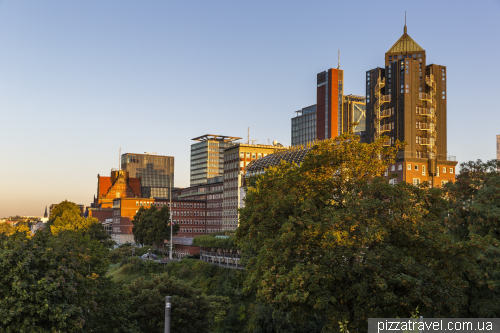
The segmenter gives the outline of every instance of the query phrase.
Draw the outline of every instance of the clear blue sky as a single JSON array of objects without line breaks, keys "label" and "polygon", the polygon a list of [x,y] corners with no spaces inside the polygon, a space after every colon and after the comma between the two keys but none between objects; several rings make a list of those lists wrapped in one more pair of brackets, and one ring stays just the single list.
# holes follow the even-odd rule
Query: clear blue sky
[{"label": "clear blue sky", "polygon": [[110,169],[118,167],[118,152],[154,152],[175,157],[175,186],[189,186],[189,158],[191,139],[207,133],[245,137],[249,126],[251,138],[260,143],[276,140],[284,144],[290,144],[290,122],[295,110],[315,103],[316,73],[337,65],[337,49],[341,48],[341,67],[345,72],[345,93],[364,94],[364,71],[384,64],[384,54],[403,33],[405,9],[409,35],[427,51],[427,62],[446,65],[448,76],[448,153],[462,161],[480,159],[487,160],[495,157],[495,135],[500,134],[500,115],[497,98],[500,92],[500,72],[497,60],[500,54],[500,0],[459,1],[217,1],[91,1],[52,1],[0,1],[0,217],[17,214],[42,215],[46,204],[57,203],[65,199],[88,205],[97,190],[97,174],[109,175]]}]

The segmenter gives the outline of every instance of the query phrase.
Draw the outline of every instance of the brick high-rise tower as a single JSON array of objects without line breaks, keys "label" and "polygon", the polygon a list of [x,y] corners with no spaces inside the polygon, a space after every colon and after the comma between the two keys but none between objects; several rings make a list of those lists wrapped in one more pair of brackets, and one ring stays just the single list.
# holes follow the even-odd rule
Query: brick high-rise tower
[{"label": "brick high-rise tower", "polygon": [[426,66],[426,51],[415,42],[407,33],[407,28],[405,24],[404,33],[385,55],[385,66],[366,71],[366,142],[371,142],[382,136],[390,137],[385,144],[392,145],[397,140],[404,141],[408,144],[403,151],[398,152],[398,159],[396,164],[390,167],[389,173],[398,173],[397,181],[404,181],[416,184],[426,181],[432,186],[439,186],[445,182],[455,180],[455,167],[457,163],[455,157],[447,155],[447,141],[446,66],[432,64]]},{"label": "brick high-rise tower", "polygon": [[317,74],[317,95],[316,128],[316,140],[323,140],[336,137],[343,133],[342,126],[343,124],[342,119],[343,89],[343,70],[331,68],[327,71],[322,72]]}]

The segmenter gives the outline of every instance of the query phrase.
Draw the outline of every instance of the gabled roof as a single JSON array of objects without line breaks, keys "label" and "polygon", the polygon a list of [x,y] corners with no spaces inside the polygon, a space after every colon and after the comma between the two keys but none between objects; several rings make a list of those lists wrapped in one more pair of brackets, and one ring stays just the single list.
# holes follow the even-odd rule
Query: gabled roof
[{"label": "gabled roof", "polygon": [[389,50],[387,53],[406,52],[424,51],[424,49],[417,44],[406,32],[406,25],[405,27],[405,31],[404,33],[398,40]]}]

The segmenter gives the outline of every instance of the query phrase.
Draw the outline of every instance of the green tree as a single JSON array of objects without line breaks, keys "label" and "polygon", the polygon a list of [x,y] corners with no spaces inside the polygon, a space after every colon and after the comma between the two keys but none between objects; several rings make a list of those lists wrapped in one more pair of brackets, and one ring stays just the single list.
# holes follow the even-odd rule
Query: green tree
[{"label": "green tree", "polygon": [[[152,206],[148,209],[141,207],[134,217],[132,222],[133,226],[132,230],[134,235],[135,242],[139,244],[147,244],[164,245],[164,240],[170,239],[170,211],[168,207],[164,205],[159,211],[156,206]],[[172,227],[174,235],[179,231],[180,226],[176,224]]]},{"label": "green tree", "polygon": [[171,332],[174,333],[208,332],[209,321],[208,314],[210,310],[209,304],[205,298],[200,292],[181,281],[170,277],[167,273],[159,275],[155,275],[151,280],[147,280],[141,277],[130,284],[126,286],[131,298],[133,311],[130,316],[137,321],[138,325],[143,332],[163,332],[164,323],[165,296],[172,296],[172,311]]},{"label": "green tree", "polygon": [[111,238],[111,237],[104,229],[101,223],[95,218],[87,218],[80,215],[80,210],[76,204],[66,201],[63,202],[55,206],[52,211],[50,219],[46,227],[50,227],[50,229],[53,234],[57,234],[63,231],[80,231],[94,239],[100,241],[105,246],[109,248],[116,244]]},{"label": "green tree", "polygon": [[476,241],[482,245],[476,255],[476,269],[464,271],[464,275],[469,285],[467,292],[467,302],[463,317],[500,317],[500,171],[500,161],[494,160],[486,162],[480,160],[460,164],[460,172],[455,183],[450,183],[445,187],[449,200],[450,205],[446,220],[453,227],[451,231],[455,238],[464,241]]},{"label": "green tree", "polygon": [[394,163],[395,150],[403,146],[398,142],[394,148],[384,146],[386,136],[370,144],[360,143],[357,136],[345,134],[334,139],[321,142],[314,146],[300,166],[284,163],[268,169],[266,173],[250,178],[245,207],[240,212],[240,226],[237,232],[237,240],[246,260],[247,287],[256,291],[257,299],[272,306],[277,310],[292,313],[299,320],[308,314],[326,318],[330,329],[338,329],[338,322],[348,322],[349,329],[365,331],[368,317],[405,317],[418,306],[425,317],[452,316],[460,312],[465,301],[466,282],[457,273],[472,263],[467,255],[473,251],[471,243],[456,240],[447,233],[448,229],[442,218],[447,206],[440,189],[420,188],[404,183],[391,186],[382,176],[389,164]]},{"label": "green tree", "polygon": [[75,203],[65,200],[58,204],[53,207],[51,211],[48,223],[48,225],[51,225],[58,217],[62,216],[65,212],[68,214],[77,216],[81,216],[81,212],[80,209]]},{"label": "green tree", "polygon": [[107,263],[105,259],[107,251],[102,244],[76,232],[66,231],[54,236],[48,231],[36,232],[32,238],[28,238],[22,233],[16,233],[11,236],[0,241],[0,326],[7,332],[51,332],[55,331],[80,332],[96,307],[96,296],[99,292],[99,286],[100,276],[104,275],[107,268]]},{"label": "green tree", "polygon": [[13,233],[13,229],[14,229],[10,224],[6,223],[0,223],[0,233],[8,236]]}]

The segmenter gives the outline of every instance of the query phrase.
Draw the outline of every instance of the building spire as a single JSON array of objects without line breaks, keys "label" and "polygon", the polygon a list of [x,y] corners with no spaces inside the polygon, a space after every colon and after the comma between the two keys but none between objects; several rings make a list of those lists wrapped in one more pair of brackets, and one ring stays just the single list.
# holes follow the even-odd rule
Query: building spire
[{"label": "building spire", "polygon": [[406,10],[405,13],[405,18],[404,33],[406,34],[407,33],[406,18]]}]

